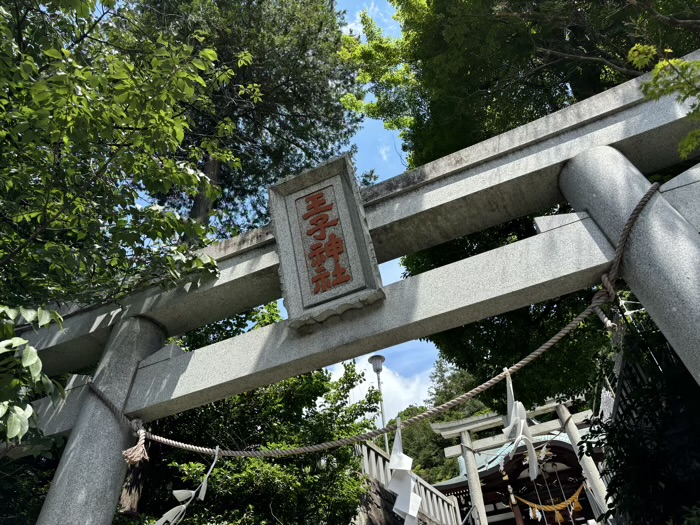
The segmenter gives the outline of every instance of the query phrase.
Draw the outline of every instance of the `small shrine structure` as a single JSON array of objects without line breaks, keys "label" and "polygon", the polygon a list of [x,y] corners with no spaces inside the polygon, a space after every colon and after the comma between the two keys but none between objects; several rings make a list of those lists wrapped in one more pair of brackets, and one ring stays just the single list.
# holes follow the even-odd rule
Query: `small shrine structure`
[{"label": "small shrine structure", "polygon": [[[446,457],[459,459],[460,474],[454,478],[435,484],[434,488],[446,495],[457,497],[461,514],[472,524],[498,523],[503,525],[560,524],[587,523],[607,511],[606,490],[595,461],[589,455],[579,458],[577,445],[589,425],[592,412],[588,410],[572,414],[565,404],[552,402],[528,412],[528,418],[533,424],[529,429],[532,435],[541,471],[535,481],[528,477],[528,458],[525,445],[514,446],[512,437],[501,432],[506,419],[498,414],[481,415],[457,421],[431,424],[432,429],[444,438],[460,438],[461,444],[444,449]],[[495,434],[481,439],[473,439],[479,433]],[[552,415],[556,417],[545,422],[536,422],[542,417],[546,418]]]}]

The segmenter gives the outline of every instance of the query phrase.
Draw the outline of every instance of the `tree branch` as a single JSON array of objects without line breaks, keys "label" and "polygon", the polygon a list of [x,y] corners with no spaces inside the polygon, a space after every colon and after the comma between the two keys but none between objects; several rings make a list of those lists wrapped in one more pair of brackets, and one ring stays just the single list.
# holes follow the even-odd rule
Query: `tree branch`
[{"label": "tree branch", "polygon": [[673,27],[681,29],[688,29],[700,33],[700,20],[682,19],[678,19],[670,15],[664,15],[657,11],[650,2],[639,2],[636,0],[627,0],[630,5],[638,6],[649,13],[655,18]]},{"label": "tree branch", "polygon": [[[75,195],[69,200],[49,219],[45,217],[43,224],[36,229],[27,239],[5,255],[0,260],[0,267],[4,266],[10,262],[15,256],[21,252],[33,241],[51,225],[51,223],[58,219],[81,194],[76,190]],[[104,175],[110,164],[114,161],[121,151],[121,149],[116,149],[113,154],[109,157],[105,163],[95,174],[98,178]]]},{"label": "tree branch", "polygon": [[609,60],[601,57],[596,57],[581,55],[571,54],[539,47],[536,47],[536,52],[539,53],[572,60],[578,60],[601,63],[606,65],[619,72],[632,77],[637,77],[642,75],[643,73],[617,65]]}]

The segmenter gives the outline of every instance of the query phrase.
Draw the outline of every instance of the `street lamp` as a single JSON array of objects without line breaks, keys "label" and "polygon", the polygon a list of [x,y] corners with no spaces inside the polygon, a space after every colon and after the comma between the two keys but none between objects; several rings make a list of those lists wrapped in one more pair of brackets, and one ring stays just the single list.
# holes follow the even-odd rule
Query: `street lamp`
[{"label": "street lamp", "polygon": [[[377,375],[378,388],[380,395],[380,405],[382,421],[382,427],[386,427],[385,415],[382,392],[380,375],[382,370],[382,365],[385,360],[384,356],[380,355],[374,355],[369,358],[369,362],[372,364],[373,370]],[[385,446],[387,454],[390,454],[388,436],[388,434],[384,434]]]}]

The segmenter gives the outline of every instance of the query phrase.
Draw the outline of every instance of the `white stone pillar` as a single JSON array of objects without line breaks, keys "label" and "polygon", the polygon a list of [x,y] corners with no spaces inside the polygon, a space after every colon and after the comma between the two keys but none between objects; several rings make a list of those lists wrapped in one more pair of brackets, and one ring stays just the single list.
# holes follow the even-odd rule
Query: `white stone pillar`
[{"label": "white stone pillar", "polygon": [[[700,383],[700,259],[700,235],[687,221],[658,191],[646,205],[633,228],[622,259],[621,275],[643,305],[697,382]],[[617,243],[629,215],[651,185],[646,179],[620,152],[608,146],[594,148],[578,155],[568,162],[561,173],[559,181],[561,192],[577,211],[586,211],[612,243]]]},{"label": "white stone pillar", "polygon": [[472,441],[468,430],[460,432],[462,447],[462,452],[465,462],[468,485],[471,503],[474,508],[472,515],[475,519],[476,525],[486,525],[488,523],[478,470],[475,453],[472,447]]},{"label": "white stone pillar", "polygon": [[[600,473],[592,457],[585,455],[580,458],[579,462],[581,466],[589,487],[597,503],[602,507],[602,512],[608,512],[607,499],[607,489],[600,475]],[[581,440],[581,436],[574,422],[568,409],[565,405],[561,404],[556,407],[556,412],[575,451],[578,451],[578,444]]]},{"label": "white stone pillar", "polygon": [[[87,398],[72,430],[38,520],[38,525],[108,525],[112,523],[126,473],[127,466],[121,452],[135,444],[133,433],[92,393]],[[165,335],[160,327],[146,318],[129,318],[119,323],[113,328],[94,377],[94,382],[119,408],[124,406],[135,374],[140,361],[162,347]]]}]

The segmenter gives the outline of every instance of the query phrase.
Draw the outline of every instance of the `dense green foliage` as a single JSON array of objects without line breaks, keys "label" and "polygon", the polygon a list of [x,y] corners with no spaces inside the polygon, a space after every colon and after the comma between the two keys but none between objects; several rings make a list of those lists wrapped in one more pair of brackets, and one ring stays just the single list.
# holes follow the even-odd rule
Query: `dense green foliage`
[{"label": "dense green foliage", "polygon": [[0,494],[2,494],[2,505],[0,505],[0,525],[31,525],[35,524],[58,463],[52,456],[52,454],[45,451],[41,457],[35,458],[29,456],[13,461],[9,461],[5,458],[0,458]]},{"label": "dense green foliage", "polygon": [[176,282],[186,271],[215,270],[213,262],[192,252],[206,236],[226,237],[266,220],[266,185],[338,153],[356,128],[358,118],[342,107],[340,97],[354,90],[355,78],[339,57],[341,20],[329,3],[311,0],[232,3],[198,2],[54,2],[44,5],[20,1],[11,9],[0,11],[0,187],[0,274],[3,284],[0,300],[1,355],[0,374],[0,434],[11,423],[10,438],[20,438],[36,423],[27,402],[33,396],[61,391],[43,375],[35,350],[15,337],[15,325],[44,326],[61,318],[44,307],[67,302],[87,304],[119,298],[135,288],[166,277]]},{"label": "dense green foliage", "polygon": [[[154,279],[179,279],[183,273],[213,266],[207,258],[198,256],[191,250],[206,233],[204,226],[155,204],[162,192],[215,193],[196,163],[204,155],[216,156],[222,163],[237,163],[232,153],[212,143],[183,149],[183,138],[191,122],[183,108],[192,103],[205,104],[208,88],[221,82],[233,82],[234,71],[218,66],[216,51],[193,47],[201,36],[193,33],[188,41],[175,42],[162,32],[143,33],[129,4],[59,1],[46,4],[18,1],[11,10],[0,7],[0,248],[0,305],[0,334],[3,359],[0,363],[0,431],[15,444],[36,422],[27,403],[31,396],[55,391],[56,386],[43,375],[35,351],[20,339],[10,340],[18,323],[42,326],[61,319],[45,310],[32,308],[65,301],[86,303],[115,298]],[[187,236],[191,244],[181,242]]]},{"label": "dense green foliage", "polygon": [[492,0],[390,0],[402,29],[401,39],[387,38],[368,16],[363,17],[365,42],[346,37],[345,58],[361,67],[361,80],[366,83],[373,99],[366,103],[346,97],[347,104],[401,131],[411,166],[420,165],[540,117],[640,74],[627,61],[628,52],[633,45],[642,42],[669,48],[678,56],[700,47],[700,4],[690,0],[656,0],[652,2],[629,2],[625,0],[539,0],[531,2]]},{"label": "dense green foliage", "polygon": [[[696,487],[700,484],[700,453],[697,448],[697,437],[700,430],[700,404],[698,395],[700,388],[685,367],[676,357],[659,332],[640,334],[633,329],[626,335],[623,346],[626,364],[621,377],[634,392],[623,401],[624,414],[612,420],[597,421],[584,441],[587,450],[602,446],[605,454],[605,474],[609,476],[608,490],[614,504],[612,511],[625,523],[648,525],[664,523],[691,523],[686,506],[699,503]],[[640,382],[635,369],[643,371],[646,380]]]},{"label": "dense green foliage", "polygon": [[[694,121],[700,121],[700,60],[687,60],[669,57],[672,50],[668,49],[661,55],[655,46],[638,44],[629,51],[629,60],[635,67],[646,68],[655,63],[652,80],[642,86],[642,90],[649,99],[656,100],[668,95],[675,97],[680,103],[686,103],[690,105],[689,118]],[[686,159],[700,147],[700,129],[694,129],[680,143],[678,149],[682,158]]]},{"label": "dense green foliage", "polygon": [[340,101],[343,96],[357,93],[357,85],[352,67],[340,59],[342,21],[328,0],[266,0],[251,2],[220,2],[212,0],[144,0],[139,3],[146,23],[184,40],[194,31],[203,31],[207,36],[200,45],[216,48],[221,63],[235,67],[242,50],[251,55],[252,62],[240,72],[239,81],[255,87],[261,95],[253,103],[241,99],[236,85],[224,85],[211,92],[211,112],[203,113],[194,107],[190,113],[195,124],[186,135],[186,145],[197,145],[215,135],[216,126],[224,120],[235,128],[228,138],[217,138],[241,160],[240,165],[211,165],[207,173],[223,191],[214,203],[206,203],[188,198],[180,193],[168,195],[168,201],[186,209],[202,220],[211,207],[222,212],[217,223],[217,235],[225,237],[239,230],[267,223],[266,191],[260,191],[280,178],[296,174],[340,153],[356,130],[360,118],[344,108]]},{"label": "dense green foliage", "polygon": [[[10,10],[1,10],[0,105],[0,181],[3,185],[0,251],[3,284],[0,313],[3,330],[0,347],[0,429],[17,443],[51,446],[38,438],[29,400],[61,388],[42,374],[36,351],[14,335],[15,323],[43,326],[62,319],[42,305],[73,301],[82,304],[119,299],[134,288],[168,277],[175,282],[186,272],[203,269],[216,271],[212,262],[193,253],[206,237],[225,237],[267,221],[265,187],[281,177],[294,174],[340,152],[356,128],[359,118],[345,109],[339,98],[355,90],[356,82],[350,66],[340,60],[342,19],[328,1],[272,1],[252,2],[53,2],[47,5],[19,2]],[[376,410],[376,393],[353,405],[346,394],[361,379],[351,366],[340,380],[332,383],[327,373],[316,372],[157,422],[158,430],[180,440],[202,442],[202,428],[214,428],[208,436],[224,446],[293,446],[349,435],[368,427],[364,417]],[[343,523],[355,513],[363,489],[356,457],[346,449],[326,458],[326,467],[319,470],[313,457],[279,461],[222,461],[212,477],[207,506],[195,509],[193,522],[215,518],[240,523],[292,522]],[[129,479],[138,493],[124,496],[127,507],[146,508],[152,517],[170,504],[170,486],[197,478],[200,466],[190,456],[153,448],[154,461]],[[0,476],[14,504],[1,510],[0,519],[18,523],[32,523],[56,462],[46,457],[15,462],[0,457]],[[181,343],[191,350],[280,318],[275,306],[269,305],[189,333]]]},{"label": "dense green foliage", "polygon": [[[317,371],[238,395],[220,402],[164,419],[154,424],[154,432],[175,436],[184,442],[218,444],[225,448],[285,448],[322,442],[362,433],[374,426],[372,417],[377,411],[378,393],[372,389],[367,397],[356,403],[349,403],[349,392],[364,378],[349,364],[340,380],[331,381],[329,372]],[[364,488],[357,457],[352,446],[325,454],[310,454],[284,459],[228,459],[219,461],[210,478],[205,503],[191,505],[185,523],[272,524],[281,522],[291,524],[346,524],[355,516]],[[140,508],[153,518],[175,505],[169,490],[196,487],[208,466],[208,460],[175,449],[151,446],[151,460],[140,474],[148,479],[140,499]]]}]

